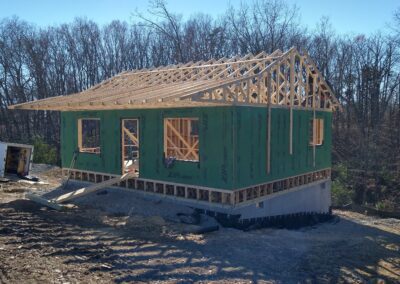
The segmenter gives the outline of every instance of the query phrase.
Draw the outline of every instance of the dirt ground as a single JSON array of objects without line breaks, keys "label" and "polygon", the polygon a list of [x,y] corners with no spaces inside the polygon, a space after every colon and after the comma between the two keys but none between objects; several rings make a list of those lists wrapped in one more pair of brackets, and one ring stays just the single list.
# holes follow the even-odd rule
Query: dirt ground
[{"label": "dirt ground", "polygon": [[400,283],[400,219],[381,219],[347,211],[333,211],[336,217],[330,222],[297,230],[263,229],[247,232],[226,228],[204,235],[182,234],[171,221],[134,215],[133,219],[118,213],[111,214],[94,208],[80,208],[59,212],[45,208],[25,199],[24,194],[28,191],[44,193],[60,185],[60,170],[38,165],[33,173],[41,177],[45,184],[31,184],[14,181],[0,186],[0,283],[123,283],[127,282],[184,283],[198,282],[203,283],[322,283],[352,282],[359,283]]}]

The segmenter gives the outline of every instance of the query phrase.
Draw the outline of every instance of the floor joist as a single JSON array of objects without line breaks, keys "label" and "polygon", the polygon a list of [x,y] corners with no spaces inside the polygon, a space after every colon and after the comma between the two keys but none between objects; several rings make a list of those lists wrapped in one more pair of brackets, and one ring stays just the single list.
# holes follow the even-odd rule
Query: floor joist
[{"label": "floor joist", "polygon": [[126,177],[117,184],[115,180],[122,177],[121,176],[89,171],[63,168],[63,177],[67,178],[69,173],[69,178],[74,180],[104,184],[105,181],[110,181],[110,184],[119,187],[177,198],[214,204],[234,206],[250,202],[255,202],[262,197],[291,189],[323,180],[329,180],[331,175],[331,169],[327,168],[322,170],[307,173],[282,179],[233,190],[212,188],[194,185],[190,185],[150,179],[145,179],[138,177]]}]

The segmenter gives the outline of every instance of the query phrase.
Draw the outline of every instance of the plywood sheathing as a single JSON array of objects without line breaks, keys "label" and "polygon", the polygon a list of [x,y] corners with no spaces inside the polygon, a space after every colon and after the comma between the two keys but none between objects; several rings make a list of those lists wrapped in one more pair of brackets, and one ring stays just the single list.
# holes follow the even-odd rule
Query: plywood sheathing
[{"label": "plywood sheathing", "polygon": [[[119,109],[161,108],[230,105],[242,105],[265,106],[270,105],[282,107],[326,110],[330,111],[340,106],[331,89],[319,72],[312,60],[306,52],[301,53],[293,48],[284,53],[278,50],[269,55],[263,52],[255,56],[249,54],[243,57],[224,58],[169,66],[147,70],[139,70],[124,72],[100,83],[85,91],[72,95],[56,97],[10,106],[11,109],[56,110],[62,111],[87,110]],[[317,87],[309,88],[310,78],[316,78]],[[272,87],[270,92],[268,87],[270,83]]]}]

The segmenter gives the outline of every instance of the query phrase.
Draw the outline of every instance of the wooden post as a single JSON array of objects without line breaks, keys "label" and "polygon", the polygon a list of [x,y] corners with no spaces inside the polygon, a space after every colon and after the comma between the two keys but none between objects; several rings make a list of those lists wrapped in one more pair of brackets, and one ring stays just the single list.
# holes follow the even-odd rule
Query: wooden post
[{"label": "wooden post", "polygon": [[313,165],[314,169],[316,165],[316,145],[315,141],[316,129],[315,121],[316,117],[315,102],[316,99],[315,99],[317,87],[317,75],[314,74],[313,77],[313,95],[312,99],[313,115],[313,120],[312,124],[313,130]]},{"label": "wooden post", "polygon": [[78,148],[81,149],[82,147],[82,119],[78,119],[77,123],[79,124],[77,126],[78,130]]},{"label": "wooden post", "polygon": [[121,137],[121,147],[122,157],[121,164],[122,169],[121,171],[123,175],[125,172],[125,139],[124,140],[125,132],[124,134],[125,122],[124,124],[125,120],[123,118],[120,123],[121,131],[120,129]]},{"label": "wooden post", "polygon": [[167,158],[168,156],[168,150],[167,146],[168,148],[167,139],[168,135],[166,122],[166,118],[163,117],[163,138],[164,144],[163,142],[164,147],[163,148],[164,154],[164,158]]},{"label": "wooden post", "polygon": [[255,101],[259,104],[261,101],[262,89],[261,91],[262,87],[262,83],[261,85],[262,77],[260,74],[258,77],[258,90],[257,101]]},{"label": "wooden post", "polygon": [[[280,92],[281,90],[280,85],[280,66],[279,61],[276,67],[276,79],[275,77],[276,83],[275,81],[276,85],[275,100],[274,104],[279,104]],[[271,94],[271,103],[272,101],[272,92]]]},{"label": "wooden post", "polygon": [[[272,78],[270,69],[267,74],[267,82],[268,102],[268,117],[267,136],[267,174],[270,174],[271,162],[271,135],[271,113],[272,93],[272,81],[271,83]],[[277,92],[279,91],[279,87],[277,87]],[[279,75],[278,72],[277,70],[277,75]]]},{"label": "wooden post", "polygon": [[247,80],[247,96],[245,102],[249,103],[250,102],[251,90],[250,91],[251,80],[249,80],[251,79]]},{"label": "wooden post", "polygon": [[294,86],[295,75],[294,72],[295,58],[295,54],[292,52],[290,56],[290,117],[289,144],[289,152],[291,156],[293,153],[293,114]]}]

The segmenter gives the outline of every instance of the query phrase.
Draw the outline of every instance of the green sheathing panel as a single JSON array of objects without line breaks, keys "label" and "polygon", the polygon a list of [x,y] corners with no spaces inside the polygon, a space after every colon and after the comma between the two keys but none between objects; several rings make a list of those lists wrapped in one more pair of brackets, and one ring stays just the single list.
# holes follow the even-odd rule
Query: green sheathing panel
[{"label": "green sheathing panel", "polygon": [[[140,177],[151,179],[228,189],[233,187],[233,126],[234,109],[230,107],[210,107],[208,108],[189,108],[132,110],[93,111],[71,112],[62,112],[61,150],[62,162],[62,167],[70,167],[73,152],[77,147],[77,119],[82,118],[100,118],[101,138],[101,154],[80,153],[74,167],[77,169],[114,174],[121,174],[121,135],[120,131],[121,119],[126,118],[140,118]],[[199,163],[194,162],[176,161],[173,167],[169,169],[164,166],[163,157],[163,119],[169,117],[196,117],[200,119],[199,143],[200,159]]]},{"label": "green sheathing panel", "polygon": [[271,170],[268,175],[266,171],[267,165],[267,144],[268,108],[244,107],[236,107],[236,136],[234,144],[236,149],[236,155],[234,167],[235,175],[234,188],[239,188],[292,176],[329,167],[331,166],[331,123],[332,116],[331,112],[319,111],[316,112],[316,118],[324,118],[324,138],[323,145],[316,147],[316,163],[314,168],[313,164],[313,147],[309,145],[310,120],[313,118],[313,112],[304,110],[293,110],[293,154],[289,155],[289,147],[290,113],[289,109],[271,108]]},{"label": "green sheathing panel", "polygon": [[[207,108],[196,108],[133,110],[62,112],[61,151],[63,167],[70,167],[73,152],[77,147],[77,119],[82,118],[101,118],[101,155],[80,153],[75,165],[77,169],[114,174],[121,174],[121,144],[120,121],[124,118],[140,118],[140,176],[144,178],[181,183],[228,189],[239,188],[283,178],[321,169],[331,167],[331,125],[332,113],[322,111],[316,113],[316,118],[324,118],[324,145],[316,147],[316,164],[313,168],[313,147],[309,145],[310,120],[313,116],[313,111],[293,110],[293,155],[289,155],[289,129],[290,113],[288,109],[273,108],[271,114],[271,174],[266,174],[267,126],[268,109],[257,107],[211,107]],[[176,161],[174,166],[169,169],[164,166],[163,157],[163,119],[169,117],[198,117],[200,121],[199,143],[200,155],[200,163]]]}]

